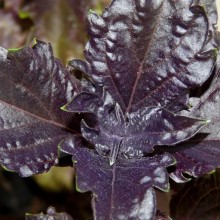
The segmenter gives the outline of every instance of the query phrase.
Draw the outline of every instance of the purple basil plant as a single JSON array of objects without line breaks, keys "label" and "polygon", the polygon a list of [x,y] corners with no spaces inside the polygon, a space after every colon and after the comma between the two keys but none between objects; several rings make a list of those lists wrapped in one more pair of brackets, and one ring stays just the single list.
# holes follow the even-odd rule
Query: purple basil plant
[{"label": "purple basil plant", "polygon": [[85,60],[71,60],[66,67],[54,57],[51,45],[35,39],[31,45],[15,50],[0,49],[0,164],[8,170],[18,172],[20,176],[25,177],[48,171],[51,166],[59,165],[59,158],[65,153],[72,155],[76,176],[77,189],[81,192],[91,191],[93,196],[92,201],[94,219],[101,220],[155,220],[157,210],[155,188],[167,192],[169,191],[169,177],[178,183],[187,182],[191,177],[199,177],[216,169],[220,164],[220,92],[218,44],[218,37],[216,28],[217,16],[215,0],[113,0],[101,16],[91,11],[88,16],[87,21],[89,40],[85,48]]}]

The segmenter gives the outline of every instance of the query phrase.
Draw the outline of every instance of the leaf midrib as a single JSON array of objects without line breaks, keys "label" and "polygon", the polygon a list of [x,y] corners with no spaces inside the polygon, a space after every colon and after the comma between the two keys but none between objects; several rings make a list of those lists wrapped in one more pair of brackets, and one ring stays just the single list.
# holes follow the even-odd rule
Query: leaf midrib
[{"label": "leaf midrib", "polygon": [[133,101],[136,90],[136,89],[138,85],[139,80],[143,72],[144,60],[145,62],[146,57],[149,52],[153,42],[156,39],[153,36],[154,36],[158,28],[158,26],[160,22],[161,16],[162,14],[164,1],[163,1],[159,12],[158,15],[157,21],[154,28],[152,32],[152,36],[149,43],[148,46],[148,47],[144,55],[144,57],[139,68],[138,73],[137,71],[137,76],[134,84],[130,98],[129,103],[126,109],[125,114],[126,115],[128,114],[132,106]]},{"label": "leaf midrib", "polygon": [[44,118],[38,115],[36,115],[28,111],[17,107],[13,105],[2,100],[0,100],[0,103],[2,103],[7,106],[8,106],[12,109],[14,109],[19,112],[21,112],[25,114],[30,116],[30,117],[39,121],[42,122],[52,125],[56,127],[58,127],[62,129],[64,129],[72,133],[76,134],[77,132],[74,130],[68,127],[64,124],[58,123],[60,122],[53,121],[49,119]]}]

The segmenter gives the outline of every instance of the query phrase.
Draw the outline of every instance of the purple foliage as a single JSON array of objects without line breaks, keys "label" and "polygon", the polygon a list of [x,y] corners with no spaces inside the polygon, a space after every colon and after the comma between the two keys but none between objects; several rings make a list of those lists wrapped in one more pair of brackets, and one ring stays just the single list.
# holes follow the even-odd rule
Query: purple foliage
[{"label": "purple foliage", "polygon": [[[74,60],[69,62],[69,72],[53,55],[50,45],[38,41],[32,46],[13,51],[1,49],[0,58],[0,163],[11,170],[18,171],[22,177],[46,171],[58,161],[57,144],[62,151],[72,155],[77,175],[77,185],[79,192],[92,191],[94,218],[100,220],[149,220],[154,219],[157,210],[154,187],[164,191],[169,191],[169,174],[177,183],[189,180],[184,175],[184,172],[196,177],[211,171],[220,165],[219,134],[219,60],[216,64],[216,31],[215,26],[217,17],[215,3],[211,1],[197,0],[150,0],[146,1],[114,0],[101,16],[91,12],[88,16],[88,31],[90,39],[85,48],[85,60]],[[203,95],[195,98],[192,91],[200,88],[213,77],[207,91],[203,91]],[[82,72],[81,77],[75,77],[69,73],[76,69]],[[174,166],[175,170],[168,174],[166,167]],[[76,113],[82,114],[80,122]]]},{"label": "purple foliage", "polygon": [[75,90],[74,81],[70,74],[62,65],[59,60],[55,59],[50,45],[36,40],[34,45],[13,51],[1,49],[0,64],[0,133],[0,158],[1,164],[10,170],[16,171],[22,176],[29,176],[38,173],[48,171],[50,167],[58,163],[58,155],[57,146],[61,140],[71,133],[76,133],[75,128],[78,122],[75,117],[62,111],[60,107],[70,100],[73,95]]}]

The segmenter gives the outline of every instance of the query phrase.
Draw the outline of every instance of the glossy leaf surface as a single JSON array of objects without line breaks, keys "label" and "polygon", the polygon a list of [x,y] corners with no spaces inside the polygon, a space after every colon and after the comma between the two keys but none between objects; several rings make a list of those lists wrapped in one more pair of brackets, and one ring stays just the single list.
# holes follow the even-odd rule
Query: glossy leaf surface
[{"label": "glossy leaf surface", "polygon": [[74,90],[74,84],[73,80],[67,71],[58,60],[53,57],[52,49],[50,45],[36,40],[35,45],[12,51],[8,51],[2,48],[0,52],[0,120],[0,161],[7,169],[17,171],[22,176],[28,176],[48,170],[51,166],[57,163],[58,156],[57,147],[58,143],[67,135],[74,132],[74,124],[77,125],[77,120],[73,116],[63,112],[60,108],[63,104],[67,102],[72,98]]},{"label": "glossy leaf surface", "polygon": [[[166,165],[161,164],[157,159],[168,153],[157,154],[153,147],[161,146],[162,152],[167,150],[166,145],[171,149],[178,149],[174,145],[192,138],[207,122],[208,117],[200,115],[180,116],[177,112],[188,108],[190,89],[203,85],[211,75],[215,64],[216,58],[214,31],[215,18],[207,18],[205,10],[209,16],[215,8],[208,5],[202,6],[204,2],[184,1],[146,1],[114,0],[101,16],[91,12],[88,17],[88,24],[90,39],[86,46],[85,53],[86,61],[74,60],[68,64],[83,72],[85,77],[91,82],[87,89],[83,81],[81,89],[68,104],[64,106],[63,110],[75,113],[92,113],[96,119],[92,125],[83,119],[81,125],[81,132],[84,138],[92,145],[88,145],[81,138],[73,137],[62,142],[60,150],[73,155],[77,174],[77,183],[80,191],[93,191],[93,203],[94,217],[98,219],[154,219],[156,208],[155,198],[153,188],[158,186],[154,181],[154,175],[159,166],[164,170],[175,161]],[[150,177],[152,184],[145,186],[140,185],[139,193],[135,191],[135,183],[146,176]],[[139,195],[135,213],[132,203],[135,198],[134,194]],[[145,214],[141,207],[145,200],[146,195]],[[150,161],[156,159],[156,164]],[[151,204],[152,208],[148,207],[147,204]],[[178,156],[174,150],[174,156]],[[93,147],[97,150],[88,149]]]},{"label": "glossy leaf surface", "polygon": [[127,116],[128,122],[126,122],[124,115],[118,104],[114,105],[114,102],[108,94],[104,94],[104,100],[101,100],[96,94],[81,93],[75,97],[72,102],[65,106],[64,109],[71,112],[88,112],[96,114],[99,123],[93,128],[89,127],[84,121],[81,124],[81,131],[83,136],[91,143],[95,146],[97,151],[102,155],[104,155],[109,152],[110,154],[110,164],[114,164],[119,151],[127,158],[136,157],[142,157],[144,153],[151,153],[154,146],[167,145],[174,145],[191,137],[202,127],[208,122],[205,121],[176,115],[161,108],[151,107],[142,109]]},{"label": "glossy leaf surface", "polygon": [[220,112],[220,106],[219,102],[220,92],[220,87],[219,72],[217,72],[217,76],[214,80],[209,90],[201,97],[199,101],[187,115],[193,115],[197,117],[208,117],[211,121],[208,125],[201,130],[201,134],[197,135],[191,140],[172,149],[173,154],[177,161],[176,168],[177,166],[176,172],[170,175],[173,179],[180,182],[186,180],[182,175],[184,172],[196,177],[197,177],[212,171],[220,165],[219,156],[220,158],[220,132],[219,128],[220,124],[220,120],[219,116]]},{"label": "glossy leaf surface", "polygon": [[153,157],[144,158],[137,160],[118,159],[113,166],[109,166],[108,158],[98,155],[92,150],[84,148],[83,143],[79,136],[74,136],[76,137],[68,138],[60,144],[61,150],[65,152],[73,155],[73,161],[74,159],[77,175],[77,187],[80,192],[93,191],[93,200],[92,204],[95,218],[98,219],[108,220],[119,219],[129,219],[133,220],[138,219],[149,220],[153,219],[156,211],[156,204],[155,193],[152,187],[156,187],[164,191],[169,190],[168,175],[165,167],[172,165],[175,162],[169,154],[158,155]]},{"label": "glossy leaf surface", "polygon": [[[33,46],[14,51],[1,50],[0,59],[0,124],[2,131],[0,138],[0,159],[3,165],[10,169],[18,171],[22,177],[45,171],[52,165],[57,163],[57,145],[64,139],[60,145],[61,150],[72,155],[76,167],[78,189],[83,192],[92,191],[94,218],[100,220],[153,220],[157,211],[154,187],[167,191],[169,187],[167,167],[177,162],[176,171],[170,176],[178,182],[186,180],[182,174],[186,172],[194,176],[198,176],[215,168],[219,163],[214,154],[219,151],[215,140],[219,135],[215,125],[218,124],[218,112],[207,114],[211,107],[218,110],[218,85],[212,84],[212,89],[201,98],[198,103],[186,116],[181,110],[188,109],[191,90],[201,86],[209,79],[214,70],[217,52],[216,51],[215,32],[216,14],[215,5],[209,1],[197,0],[151,0],[147,1],[114,0],[101,16],[91,12],[88,16],[88,30],[90,39],[85,48],[85,61],[75,60],[69,62],[69,69],[72,73],[72,67],[84,73],[78,74],[74,72],[76,79],[53,56],[50,46],[41,42],[36,42]],[[74,117],[75,113],[81,113],[81,123]],[[204,128],[208,119],[217,120]],[[66,7],[65,2],[56,0],[62,5],[59,10]],[[206,133],[205,139],[201,133],[194,137],[200,131]],[[74,113],[72,114],[60,110],[61,105],[63,110]],[[188,140],[185,144],[176,145]],[[156,151],[159,146],[162,152]]]},{"label": "glossy leaf surface", "polygon": [[103,85],[113,98],[121,107],[123,112],[133,112],[143,107],[152,106],[163,106],[176,110],[186,105],[188,100],[187,95],[190,88],[200,85],[206,81],[210,75],[215,61],[215,51],[202,51],[208,41],[209,25],[203,8],[197,5],[191,6],[192,1],[181,1],[175,2],[171,0],[161,1],[146,1],[114,0],[101,16],[91,13],[88,17],[90,40],[86,46],[85,55],[88,62],[86,64],[91,71],[87,72],[96,83]]}]

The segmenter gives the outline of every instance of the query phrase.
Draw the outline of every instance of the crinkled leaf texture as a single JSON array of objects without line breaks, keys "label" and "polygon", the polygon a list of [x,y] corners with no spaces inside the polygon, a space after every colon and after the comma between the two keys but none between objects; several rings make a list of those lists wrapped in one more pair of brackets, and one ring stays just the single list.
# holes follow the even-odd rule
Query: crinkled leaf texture
[{"label": "crinkled leaf texture", "polygon": [[191,116],[200,117],[210,118],[211,122],[199,132],[202,132],[195,137],[183,144],[181,144],[174,148],[168,151],[173,154],[177,161],[176,168],[175,172],[171,173],[170,176],[177,182],[184,182],[188,180],[183,174],[184,173],[190,174],[191,176],[198,177],[202,175],[213,171],[215,168],[220,166],[220,131],[219,133],[220,120],[219,116],[220,112],[220,81],[219,74],[220,76],[219,66],[220,60],[218,60],[216,75],[210,87],[206,93],[198,100],[195,102],[193,99],[194,107],[186,114]]},{"label": "crinkled leaf texture", "polygon": [[209,24],[203,7],[196,5],[192,5],[193,1],[188,0],[176,2],[172,0],[146,1],[118,0],[114,0],[109,8],[104,12],[102,17],[92,13],[88,17],[90,40],[87,45],[85,51],[85,55],[87,62],[76,62],[73,64],[76,68],[87,69],[87,74],[98,84],[104,86],[107,91],[111,94],[113,98],[121,107],[123,112],[129,113],[144,107],[153,106],[162,106],[174,110],[178,110],[187,104],[188,96],[188,90],[193,87],[200,85],[206,81],[210,75],[215,61],[215,51],[211,51],[203,50],[209,42]]},{"label": "crinkled leaf texture", "polygon": [[0,49],[0,163],[9,170],[17,171],[22,176],[28,176],[46,171],[53,165],[57,164],[58,160],[58,155],[57,146],[60,141],[71,133],[75,133],[74,128],[77,121],[74,117],[61,110],[60,107],[70,100],[74,92],[74,82],[68,71],[62,65],[59,60],[55,59],[50,45],[36,40],[33,45],[16,50],[10,50]]},{"label": "crinkled leaf texture", "polygon": [[[81,128],[82,135],[95,146],[100,155],[105,155],[109,153],[110,165],[114,164],[119,153],[123,155],[125,158],[142,157],[146,153],[152,153],[154,146],[167,145],[174,145],[191,137],[202,127],[206,124],[206,121],[176,115],[160,107],[147,107],[132,113],[127,116],[127,122],[119,105],[117,104],[113,105],[111,98],[107,95],[104,95],[104,100],[93,94],[81,93],[75,97],[72,102],[65,106],[64,109],[73,112],[83,112],[86,111],[97,115],[98,125],[92,128],[87,125],[85,121],[82,121]],[[81,102],[84,106],[77,104]],[[96,104],[100,104],[100,106],[95,106]],[[80,107],[82,107],[81,111],[80,111]]]},{"label": "crinkled leaf texture", "polygon": [[[88,29],[90,38],[85,50],[85,61],[79,60],[70,61],[70,72],[72,67],[82,71],[82,75],[73,79],[68,71],[53,56],[49,45],[41,42],[35,43],[33,47],[26,47],[17,51],[7,51],[2,49],[0,57],[0,100],[1,108],[0,112],[2,133],[0,133],[0,158],[3,165],[10,169],[18,171],[22,177],[47,170],[50,165],[56,164],[57,154],[56,145],[63,139],[60,145],[61,150],[72,155],[75,162],[78,190],[83,191],[93,191],[93,202],[94,218],[100,220],[151,220],[155,218],[156,206],[154,187],[165,191],[169,190],[168,174],[165,167],[173,165],[177,159],[177,170],[182,178],[182,172],[188,171],[189,167],[181,169],[185,164],[181,165],[178,152],[166,153],[167,149],[178,149],[179,144],[190,139],[201,129],[206,125],[210,115],[199,113],[198,114],[180,115],[180,111],[189,107],[189,90],[203,85],[210,77],[213,71],[216,59],[215,40],[215,7],[209,1],[189,0],[147,0],[114,0],[101,16],[91,12],[88,17]],[[81,134],[76,134],[77,120],[72,115],[59,109],[64,105],[63,110],[74,113],[83,113],[81,124]],[[154,150],[158,146],[162,149],[162,154]]]},{"label": "crinkled leaf texture", "polygon": [[[93,191],[93,207],[95,220],[119,219],[121,220],[134,219],[146,220],[155,218],[156,204],[153,187],[156,187],[165,191],[169,189],[166,167],[174,164],[176,153],[170,152],[174,157],[166,153],[167,147],[177,149],[175,145],[190,139],[207,123],[208,116],[190,114],[186,116],[177,114],[181,111],[188,108],[189,100],[189,90],[202,85],[209,79],[213,71],[216,60],[215,39],[215,6],[209,2],[186,0],[177,1],[171,0],[148,1],[114,0],[101,16],[91,12],[88,17],[88,27],[90,38],[85,50],[85,61],[79,60],[74,60],[69,63],[70,66],[83,72],[83,82],[74,99],[62,108],[66,111],[76,113],[91,113],[96,119],[92,121],[82,120],[81,125],[81,136],[68,137],[60,146],[61,150],[72,155],[76,166],[78,190],[83,191]],[[154,150],[159,146],[163,153],[159,154]],[[214,13],[212,18],[206,16],[210,14]],[[91,144],[87,146],[85,139]]]},{"label": "crinkled leaf texture", "polygon": [[[191,1],[175,2],[170,0],[151,2],[124,0],[114,0],[101,16],[91,13],[88,17],[90,39],[85,50],[86,61],[76,60],[72,61],[70,65],[84,72],[95,85],[94,92],[82,91],[63,109],[69,111],[82,113],[87,112],[94,113],[97,117],[99,124],[92,128],[82,121],[82,135],[96,146],[96,150],[105,155],[110,150],[110,164],[113,164],[116,159],[118,152],[132,156],[140,156],[144,153],[150,153],[155,145],[173,145],[190,138],[204,125],[204,121],[172,115],[169,111],[182,110],[188,103],[188,97],[189,89],[202,84],[208,79],[212,72],[214,66],[216,54],[214,49],[208,51],[203,49],[210,43],[209,31],[209,23],[203,7],[195,4]],[[99,87],[103,87],[102,94]]]},{"label": "crinkled leaf texture", "polygon": [[[177,182],[185,182],[189,180],[189,178],[184,177],[183,173],[186,173],[192,176],[197,177],[207,173],[212,172],[215,168],[220,166],[219,158],[220,158],[219,142],[220,138],[219,133],[219,115],[220,111],[219,102],[219,98],[220,86],[219,82],[220,68],[220,64],[219,53],[216,67],[213,74],[214,76],[210,86],[208,90],[199,98],[192,98],[189,103],[194,107],[188,112],[184,115],[195,117],[210,118],[211,123],[199,132],[202,133],[198,135],[189,141],[174,148],[167,150],[174,155],[177,161],[176,167],[176,171],[169,175]],[[217,14],[216,3],[210,0],[207,1],[201,0],[198,2],[206,8],[206,12],[210,23],[209,28],[209,36],[210,38],[208,44],[206,45],[206,49],[208,48],[219,47],[219,35],[217,31],[216,32]]]}]

